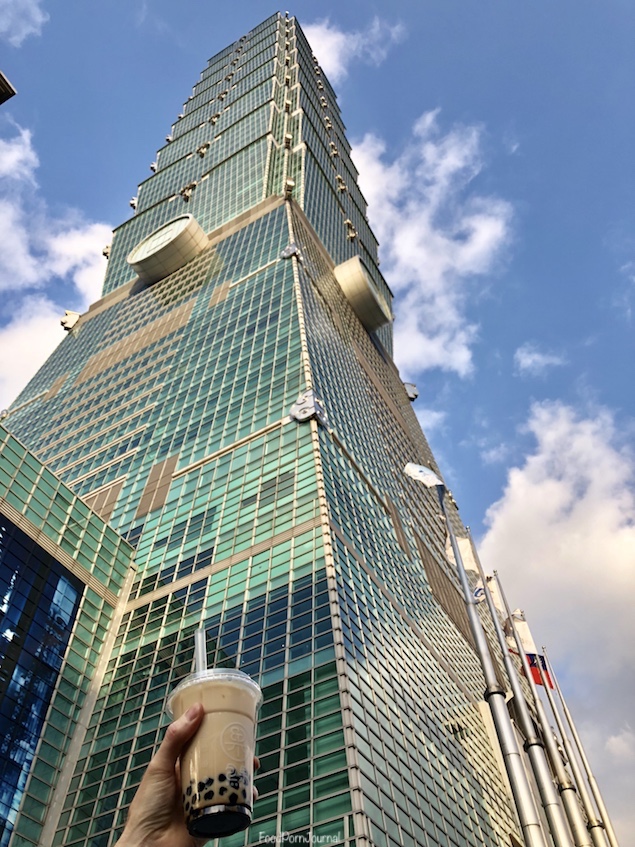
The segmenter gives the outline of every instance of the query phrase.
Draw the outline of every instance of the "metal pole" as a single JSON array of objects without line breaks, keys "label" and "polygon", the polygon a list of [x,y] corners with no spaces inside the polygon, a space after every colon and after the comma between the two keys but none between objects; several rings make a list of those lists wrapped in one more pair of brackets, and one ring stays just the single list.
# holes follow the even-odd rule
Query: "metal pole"
[{"label": "metal pole", "polygon": [[[473,542],[472,544],[474,556],[483,584],[487,604],[501,649],[504,663],[514,698],[514,702],[521,731],[525,738],[524,747],[528,755],[550,831],[557,847],[561,843],[558,839],[561,831],[562,811],[545,752],[544,745],[536,733],[533,721],[529,711],[516,669],[510,656],[506,640],[482,566]],[[576,847],[591,847],[591,841],[584,840],[576,840]],[[571,844],[567,836],[566,844]]]},{"label": "metal pole", "polygon": [[[591,845],[586,828],[578,805],[574,787],[568,777],[553,738],[535,685],[524,649],[498,576],[495,572],[498,589],[505,608],[516,643],[521,662],[534,702],[539,724],[543,730],[543,739],[556,779],[556,783],[567,814],[576,845]],[[571,845],[571,834],[561,806],[559,802],[549,806],[549,827],[556,846]],[[577,810],[577,819],[574,811]],[[585,836],[587,840],[581,840]]]},{"label": "metal pole", "polygon": [[464,595],[470,628],[477,648],[486,684],[485,699],[489,705],[508,776],[526,847],[547,847],[531,789],[523,763],[517,740],[505,700],[505,695],[498,682],[493,662],[469,584],[456,538],[453,531],[445,502],[445,485],[436,485],[437,491],[448,531]]},{"label": "metal pole", "polygon": [[553,669],[545,651],[545,657],[548,667],[549,672],[554,683],[557,692],[567,721],[571,730],[572,736],[587,776],[589,784],[603,823],[610,847],[619,847],[619,845],[600,791],[592,771],[570,712],[567,706]]},{"label": "metal pole", "polygon": [[[607,840],[603,824],[597,816],[593,803],[588,791],[574,751],[568,737],[561,717],[558,711],[547,680],[539,661],[539,669],[546,696],[555,719],[563,744],[564,750],[570,764],[573,775],[587,818],[587,826],[593,842],[594,847],[607,847]],[[542,646],[543,655],[546,649]]]}]

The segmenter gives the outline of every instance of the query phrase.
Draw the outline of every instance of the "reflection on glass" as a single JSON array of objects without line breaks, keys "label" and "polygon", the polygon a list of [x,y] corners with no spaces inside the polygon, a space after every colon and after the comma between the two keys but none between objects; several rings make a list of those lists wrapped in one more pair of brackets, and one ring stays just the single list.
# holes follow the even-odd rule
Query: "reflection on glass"
[{"label": "reflection on glass", "polygon": [[62,663],[77,612],[82,585],[51,556],[4,517],[0,526],[0,673],[0,847],[8,844],[46,714]]}]

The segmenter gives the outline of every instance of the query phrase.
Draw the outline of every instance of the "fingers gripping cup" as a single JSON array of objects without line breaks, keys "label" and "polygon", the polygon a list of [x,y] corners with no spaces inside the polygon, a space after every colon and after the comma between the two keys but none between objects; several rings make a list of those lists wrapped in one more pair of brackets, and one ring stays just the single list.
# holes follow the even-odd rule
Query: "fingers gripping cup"
[{"label": "fingers gripping cup", "polygon": [[198,671],[181,682],[168,698],[167,712],[175,720],[196,703],[202,703],[205,711],[202,723],[182,755],[180,765],[185,819],[189,833],[195,837],[210,838],[233,834],[246,828],[251,822],[253,795],[253,767],[256,715],[262,699],[261,689],[249,676],[238,670],[220,668]]}]

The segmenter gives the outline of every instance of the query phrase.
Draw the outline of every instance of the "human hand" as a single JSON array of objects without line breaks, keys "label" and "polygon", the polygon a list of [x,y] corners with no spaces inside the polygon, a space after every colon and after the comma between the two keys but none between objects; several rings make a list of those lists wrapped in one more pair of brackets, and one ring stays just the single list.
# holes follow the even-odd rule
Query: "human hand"
[{"label": "human hand", "polygon": [[203,718],[204,710],[202,704],[195,704],[169,726],[158,751],[150,762],[130,807],[126,827],[115,847],[202,847],[208,840],[196,839],[188,833],[185,822],[182,803],[178,758],[184,747],[196,732]]},{"label": "human hand", "polygon": [[[126,825],[116,847],[203,847],[209,839],[196,839],[188,833],[183,812],[180,775],[178,759],[184,748],[200,726],[204,713],[202,704],[195,704],[168,727],[163,741],[148,767],[130,807]],[[254,771],[259,768],[259,760],[254,758]],[[254,787],[254,803],[258,793]]]}]

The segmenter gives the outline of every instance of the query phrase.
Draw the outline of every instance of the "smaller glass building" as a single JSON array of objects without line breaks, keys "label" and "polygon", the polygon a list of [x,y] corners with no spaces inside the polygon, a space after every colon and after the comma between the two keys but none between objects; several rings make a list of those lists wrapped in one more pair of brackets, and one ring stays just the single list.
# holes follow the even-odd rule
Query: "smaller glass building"
[{"label": "smaller glass building", "polygon": [[100,675],[99,659],[123,584],[133,578],[132,548],[0,425],[0,847],[6,847],[15,828],[18,811],[22,811],[16,833],[38,841],[46,809],[56,790],[65,790],[59,779],[61,762],[71,751],[73,736],[82,708],[92,703]]}]

